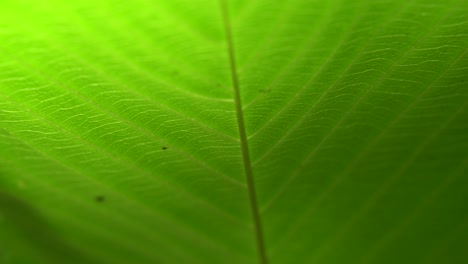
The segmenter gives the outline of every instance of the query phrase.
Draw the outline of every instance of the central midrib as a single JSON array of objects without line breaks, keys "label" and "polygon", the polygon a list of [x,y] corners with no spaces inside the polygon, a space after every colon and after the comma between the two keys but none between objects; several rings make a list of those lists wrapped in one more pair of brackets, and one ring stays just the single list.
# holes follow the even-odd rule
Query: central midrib
[{"label": "central midrib", "polygon": [[243,161],[249,196],[250,205],[253,219],[256,243],[260,264],[267,264],[268,262],[265,250],[263,233],[258,206],[255,186],[249,152],[248,140],[247,138],[243,113],[239,84],[237,73],[235,55],[232,37],[232,33],[228,8],[226,0],[220,0],[221,7],[228,50],[234,96],[241,147]]}]

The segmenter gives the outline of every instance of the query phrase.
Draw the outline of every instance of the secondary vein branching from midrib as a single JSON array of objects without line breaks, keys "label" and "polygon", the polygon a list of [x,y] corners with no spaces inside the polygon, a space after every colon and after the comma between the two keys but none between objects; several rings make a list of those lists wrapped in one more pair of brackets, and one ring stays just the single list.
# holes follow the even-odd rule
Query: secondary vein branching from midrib
[{"label": "secondary vein branching from midrib", "polygon": [[250,206],[251,208],[254,226],[256,243],[260,264],[267,264],[268,262],[265,249],[264,240],[261,221],[259,212],[256,192],[251,163],[249,152],[248,141],[246,133],[239,84],[237,73],[235,55],[229,14],[227,0],[219,0],[220,2],[228,51],[231,73],[232,83],[234,92],[234,96],[237,118],[242,154],[243,161],[249,195]]}]

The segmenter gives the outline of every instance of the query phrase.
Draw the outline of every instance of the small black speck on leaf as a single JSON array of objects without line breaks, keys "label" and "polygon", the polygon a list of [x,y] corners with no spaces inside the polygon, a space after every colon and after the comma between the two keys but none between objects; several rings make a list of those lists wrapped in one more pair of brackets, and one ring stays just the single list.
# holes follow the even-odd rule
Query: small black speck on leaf
[{"label": "small black speck on leaf", "polygon": [[163,148],[162,146],[162,150],[167,150],[167,147],[164,146]]},{"label": "small black speck on leaf", "polygon": [[99,203],[101,203],[105,201],[105,197],[101,195],[99,195],[95,197],[95,201]]}]

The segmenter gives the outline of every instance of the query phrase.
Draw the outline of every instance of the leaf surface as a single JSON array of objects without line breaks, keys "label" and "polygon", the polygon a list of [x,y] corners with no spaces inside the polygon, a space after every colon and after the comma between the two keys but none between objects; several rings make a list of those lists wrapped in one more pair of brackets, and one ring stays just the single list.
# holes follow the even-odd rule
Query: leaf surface
[{"label": "leaf surface", "polygon": [[468,144],[467,35],[468,4],[461,0],[388,0],[378,1],[302,0],[280,1],[255,0],[87,1],[5,1],[0,11],[0,257],[2,263],[394,263],[462,263],[466,256],[468,182],[467,175]]}]

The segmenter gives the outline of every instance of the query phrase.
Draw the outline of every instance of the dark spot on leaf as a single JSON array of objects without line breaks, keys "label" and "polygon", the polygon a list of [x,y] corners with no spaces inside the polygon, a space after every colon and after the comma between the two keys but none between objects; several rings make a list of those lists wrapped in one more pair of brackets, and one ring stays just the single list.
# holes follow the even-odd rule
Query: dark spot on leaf
[{"label": "dark spot on leaf", "polygon": [[164,146],[163,148],[162,146],[162,150],[167,150],[167,147]]},{"label": "dark spot on leaf", "polygon": [[101,203],[105,201],[105,197],[101,195],[99,195],[95,197],[95,201],[99,203]]}]

